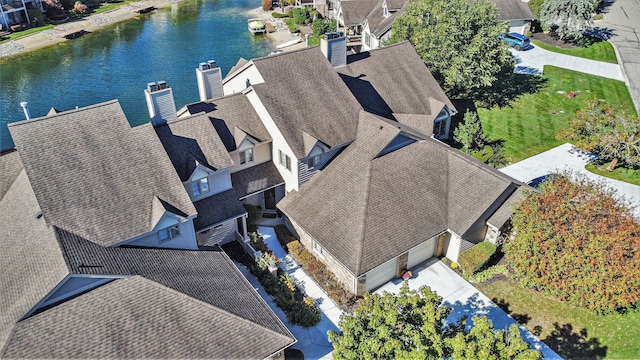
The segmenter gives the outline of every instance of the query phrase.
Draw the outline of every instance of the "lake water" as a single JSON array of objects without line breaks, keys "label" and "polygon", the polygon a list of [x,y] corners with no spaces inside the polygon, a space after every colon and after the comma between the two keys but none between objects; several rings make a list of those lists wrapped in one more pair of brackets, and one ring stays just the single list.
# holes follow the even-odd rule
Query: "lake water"
[{"label": "lake water", "polygon": [[150,121],[143,92],[148,82],[163,80],[172,88],[177,108],[199,100],[195,72],[198,63],[212,59],[221,67],[224,77],[241,56],[246,59],[267,55],[275,47],[266,36],[253,36],[246,30],[247,11],[261,6],[259,0],[188,0],[137,18],[113,25],[74,40],[23,55],[0,59],[0,150],[14,146],[5,124],[25,118],[19,102],[28,101],[31,118],[43,116],[53,107],[63,111],[114,99],[118,99],[132,126]]}]

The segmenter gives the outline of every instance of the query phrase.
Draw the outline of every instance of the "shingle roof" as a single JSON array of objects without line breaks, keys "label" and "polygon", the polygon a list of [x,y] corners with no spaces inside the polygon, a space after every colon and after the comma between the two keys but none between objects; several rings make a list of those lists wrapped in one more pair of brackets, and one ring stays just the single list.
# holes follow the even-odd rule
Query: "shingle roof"
[{"label": "shingle roof", "polygon": [[463,236],[475,223],[475,219],[490,217],[495,202],[511,185],[510,179],[497,171],[481,164],[432,138],[427,138],[381,156],[381,152],[401,131],[410,133],[410,129],[406,129],[396,123],[362,112],[356,140],[319,174],[315,175],[302,190],[288,194],[277,206],[295,221],[330,253],[356,275],[362,274],[449,228]]},{"label": "shingle roof", "polygon": [[195,202],[194,205],[197,209],[198,215],[194,221],[194,227],[196,232],[209,226],[217,224],[226,220],[238,217],[246,213],[246,211],[239,200],[238,194],[232,189],[210,196]]},{"label": "shingle roof", "polygon": [[[367,15],[366,20],[369,26],[369,29],[372,34],[378,38],[381,38],[386,32],[390,30],[393,23],[398,15],[404,14],[404,6],[410,2],[407,0],[394,0],[390,1],[384,0],[380,0],[371,12]],[[393,12],[386,17],[384,15],[384,11],[382,6],[385,1],[387,1],[387,6],[389,10]]]},{"label": "shingle roof", "polygon": [[231,75],[238,70],[243,66],[249,62],[249,61],[241,57],[238,61],[230,70],[225,78],[225,80],[230,75]]},{"label": "shingle roof", "polygon": [[5,152],[0,153],[0,201],[4,195],[9,189],[19,175],[23,168],[19,155],[16,150],[3,151]]},{"label": "shingle roof", "polygon": [[344,24],[345,26],[358,25],[362,24],[366,17],[374,8],[379,2],[379,0],[350,0],[346,1],[341,1],[340,4],[342,11]]},{"label": "shingle roof", "polygon": [[497,21],[522,20],[531,20],[536,19],[530,8],[527,2],[524,2],[520,0],[489,0],[498,7],[498,14]]},{"label": "shingle roof", "polygon": [[[432,122],[441,110],[444,103],[455,114],[455,108],[413,47],[410,42],[403,42],[371,51],[347,56],[347,66],[337,69],[341,77],[366,111],[392,119],[394,113],[429,115]],[[432,123],[424,126],[433,127]]]},{"label": "shingle roof", "polygon": [[139,275],[251,321],[284,335],[291,335],[288,331],[223,251],[197,251],[143,248],[105,248],[57,228],[57,233],[65,259],[74,273],[96,275]]},{"label": "shingle roof", "polygon": [[526,186],[520,186],[502,205],[487,221],[487,223],[491,224],[499,229],[509,220],[513,213],[513,210],[516,205],[526,197],[526,191],[533,191],[533,188]]},{"label": "shingle roof", "polygon": [[0,267],[2,275],[0,279],[0,352],[6,343],[16,323],[40,302],[69,272],[55,237],[53,229],[47,225],[44,218],[36,216],[40,209],[30,185],[25,171],[22,170],[4,196],[0,201],[0,226],[2,233],[0,240]]},{"label": "shingle roof", "polygon": [[285,183],[272,160],[264,163],[256,165],[238,172],[232,173],[231,176],[233,187],[239,197],[243,198],[256,193]]},{"label": "shingle roof", "polygon": [[234,359],[264,358],[292,343],[291,336],[284,335],[262,328],[251,322],[142,277],[136,276],[130,278],[116,280],[18,323],[3,356],[11,358],[226,358]]},{"label": "shingle roof", "polygon": [[180,210],[182,216],[195,215],[196,211],[150,124],[142,125],[131,129],[118,101],[110,101],[80,109],[63,112],[58,114],[10,124],[9,128],[47,223],[67,230],[104,246],[110,246],[151,231],[155,225],[151,219],[154,196]]},{"label": "shingle roof", "polygon": [[304,151],[303,131],[307,133],[330,147],[334,147],[346,144],[355,138],[358,114],[361,107],[318,47],[310,47],[299,50],[252,60],[264,79],[264,83],[252,85],[254,90],[262,102],[297,158],[302,158],[308,155]]}]

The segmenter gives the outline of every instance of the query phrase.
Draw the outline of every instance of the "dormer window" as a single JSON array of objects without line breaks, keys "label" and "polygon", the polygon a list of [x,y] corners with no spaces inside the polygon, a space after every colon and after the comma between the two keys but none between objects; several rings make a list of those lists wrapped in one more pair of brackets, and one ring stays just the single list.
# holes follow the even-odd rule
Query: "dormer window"
[{"label": "dormer window", "polygon": [[252,148],[248,148],[248,149],[239,152],[240,164],[245,164],[254,162],[253,161],[253,150]]},{"label": "dormer window", "polygon": [[170,226],[170,227],[159,230],[157,234],[160,242],[168,241],[177,237],[180,235],[179,228],[178,224]]},{"label": "dormer window", "polygon": [[320,160],[320,155],[315,155],[307,160],[307,164],[308,168],[314,168],[319,164]]},{"label": "dormer window", "polygon": [[450,118],[449,112],[445,106],[439,114],[434,121],[433,135],[437,138],[443,138],[448,136],[448,129]]},{"label": "dormer window", "polygon": [[208,193],[210,189],[209,186],[208,179],[209,178],[206,177],[199,179],[192,182],[192,191],[194,196],[197,196],[201,194]]}]

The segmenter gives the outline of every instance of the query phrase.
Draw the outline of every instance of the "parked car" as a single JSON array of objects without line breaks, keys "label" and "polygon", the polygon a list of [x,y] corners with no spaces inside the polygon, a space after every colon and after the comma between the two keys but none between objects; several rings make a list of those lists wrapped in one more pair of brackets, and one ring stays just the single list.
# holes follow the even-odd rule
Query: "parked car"
[{"label": "parked car", "polygon": [[512,32],[510,33],[504,33],[498,36],[499,38],[513,48],[518,51],[528,48],[530,45],[530,41],[528,37],[518,33]]}]

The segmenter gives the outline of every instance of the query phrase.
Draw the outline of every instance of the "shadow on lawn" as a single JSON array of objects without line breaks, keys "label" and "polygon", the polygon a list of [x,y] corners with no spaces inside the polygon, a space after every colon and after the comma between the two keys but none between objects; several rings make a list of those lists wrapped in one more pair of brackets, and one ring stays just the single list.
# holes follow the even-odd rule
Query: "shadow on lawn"
[{"label": "shadow on lawn", "polygon": [[503,299],[501,299],[493,298],[492,301],[499,307],[513,318],[519,323],[523,325],[527,324],[532,318],[527,314],[523,314],[515,313],[509,308],[510,304]]},{"label": "shadow on lawn", "polygon": [[476,98],[480,101],[482,106],[489,108],[497,106],[502,107],[509,106],[511,102],[515,100],[519,97],[526,94],[534,94],[543,89],[547,81],[544,77],[535,75],[527,74],[511,73],[503,76],[490,87],[482,89]]},{"label": "shadow on lawn", "polygon": [[554,323],[554,331],[542,341],[553,349],[561,356],[566,359],[602,359],[606,357],[607,350],[607,346],[602,346],[597,338],[589,338],[586,328],[579,331],[574,330],[572,324],[562,324]]}]

